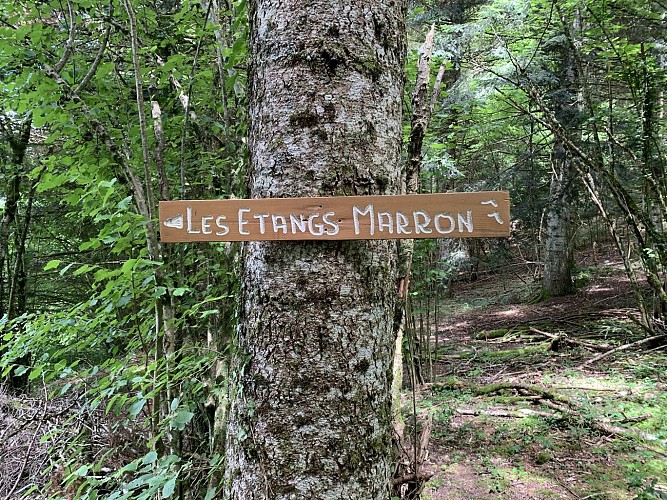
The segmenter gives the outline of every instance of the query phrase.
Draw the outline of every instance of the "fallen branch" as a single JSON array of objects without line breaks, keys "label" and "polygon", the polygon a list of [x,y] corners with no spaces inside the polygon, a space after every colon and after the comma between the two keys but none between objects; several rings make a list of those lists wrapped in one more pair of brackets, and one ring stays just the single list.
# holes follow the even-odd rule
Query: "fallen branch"
[{"label": "fallen branch", "polygon": [[615,388],[601,388],[582,386],[563,386],[559,387],[555,387],[554,389],[561,390],[575,390],[588,391],[609,392],[616,392],[619,390]]},{"label": "fallen branch", "polygon": [[580,407],[576,402],[543,387],[521,383],[509,382],[496,383],[485,386],[480,386],[455,380],[450,382],[426,384],[422,388],[427,389],[441,388],[450,389],[463,389],[468,390],[477,395],[486,395],[506,390],[514,390],[527,395],[539,395],[538,403],[542,405],[562,413],[564,418],[575,420],[579,423],[608,435],[615,435],[638,438],[650,442],[659,442],[662,446],[666,445],[658,437],[639,430],[616,426],[598,419],[592,419],[582,414]]},{"label": "fallen branch", "polygon": [[469,416],[482,416],[480,415],[497,417],[516,418],[524,418],[538,416],[548,418],[559,418],[555,413],[543,412],[527,409],[521,409],[516,411],[496,410],[498,409],[486,410],[481,410],[458,408],[456,411],[457,414]]},{"label": "fallen branch", "polygon": [[469,390],[477,395],[486,395],[506,390],[527,391],[525,392],[536,394],[540,396],[544,399],[561,402],[569,405],[572,402],[567,398],[558,394],[551,392],[547,389],[538,386],[514,382],[505,382],[495,383],[484,386],[480,386],[455,380],[448,382],[424,384],[423,389],[434,389],[438,388],[447,389],[460,389]]},{"label": "fallen branch", "polygon": [[569,337],[563,333],[558,335],[543,331],[533,327],[529,327],[529,331],[536,333],[547,338],[551,339],[553,344],[560,342],[571,345],[584,347],[598,351],[606,352],[611,349],[611,347],[592,343],[574,339]]},{"label": "fallen branch", "polygon": [[552,323],[556,324],[569,323],[578,325],[577,320],[589,321],[592,319],[599,319],[611,317],[625,316],[631,319],[631,313],[636,312],[636,308],[611,308],[613,309],[593,310],[584,310],[578,313],[557,317],[549,315],[541,316],[518,321],[509,325],[507,328],[514,329],[518,327],[527,326],[538,324]]},{"label": "fallen branch", "polygon": [[658,335],[645,338],[638,341],[623,345],[605,352],[590,359],[580,365],[579,368],[583,368],[615,353],[626,350],[646,344],[656,340],[667,339],[667,334]]}]

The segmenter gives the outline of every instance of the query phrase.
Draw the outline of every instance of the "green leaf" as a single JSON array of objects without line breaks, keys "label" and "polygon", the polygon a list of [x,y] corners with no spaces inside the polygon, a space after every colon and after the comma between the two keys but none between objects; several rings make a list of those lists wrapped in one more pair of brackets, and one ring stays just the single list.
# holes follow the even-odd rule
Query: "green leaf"
[{"label": "green leaf", "polygon": [[151,451],[145,455],[142,460],[142,463],[147,465],[156,461],[158,457],[158,455],[156,451]]},{"label": "green leaf", "polygon": [[27,366],[18,366],[15,370],[14,372],[15,376],[20,376],[24,374],[28,371],[29,367]]},{"label": "green leaf", "polygon": [[216,489],[214,488],[212,488],[208,490],[204,499],[205,500],[213,500],[216,496]]},{"label": "green leaf", "polygon": [[170,479],[170,480],[166,482],[162,490],[162,494],[163,498],[167,498],[171,496],[174,492],[176,484],[176,479],[175,477]]},{"label": "green leaf", "polygon": [[132,296],[130,295],[124,295],[120,297],[120,298],[117,302],[117,307],[121,307],[126,305],[131,302],[132,298]]},{"label": "green leaf", "polygon": [[59,273],[62,277],[73,265],[73,263],[67,264],[64,268],[59,271]]},{"label": "green leaf", "polygon": [[141,398],[136,401],[132,404],[128,410],[129,415],[133,418],[137,418],[135,417],[141,412],[144,407],[146,403],[145,399]]},{"label": "green leaf", "polygon": [[44,271],[46,271],[57,268],[60,265],[61,261],[56,259],[54,260],[52,260],[47,263],[44,268]]},{"label": "green leaf", "polygon": [[73,474],[77,476],[82,477],[86,476],[89,470],[90,466],[88,465],[83,465],[79,467]]},{"label": "green leaf", "polygon": [[183,430],[193,417],[194,415],[193,413],[185,410],[181,410],[173,417],[172,423],[175,428],[179,430]]},{"label": "green leaf", "polygon": [[136,471],[139,465],[140,461],[137,459],[124,466],[118,471],[119,473],[130,472]]},{"label": "green leaf", "polygon": [[33,111],[32,118],[32,125],[37,128],[44,126],[47,122],[46,116],[43,114],[43,110],[39,109],[41,108],[37,108]]},{"label": "green leaf", "polygon": [[75,271],[73,272],[73,276],[78,276],[87,272],[93,269],[94,269],[94,267],[87,264],[85,264],[79,268]]},{"label": "green leaf", "polygon": [[137,262],[137,259],[132,258],[134,259],[129,259],[125,262],[121,268],[122,273],[128,273],[133,269]]},{"label": "green leaf", "polygon": [[31,372],[28,377],[30,381],[34,380],[39,377],[42,373],[43,370],[42,366],[36,366]]},{"label": "green leaf", "polygon": [[188,289],[184,287],[179,287],[174,289],[173,294],[175,296],[182,296],[186,293]]},{"label": "green leaf", "polygon": [[87,250],[91,248],[99,248],[101,245],[99,239],[95,238],[83,243],[79,246],[79,250],[83,251]]},{"label": "green leaf", "polygon": [[201,318],[204,318],[210,315],[217,314],[219,313],[219,309],[215,308],[217,309],[212,309],[204,311],[201,314]]}]

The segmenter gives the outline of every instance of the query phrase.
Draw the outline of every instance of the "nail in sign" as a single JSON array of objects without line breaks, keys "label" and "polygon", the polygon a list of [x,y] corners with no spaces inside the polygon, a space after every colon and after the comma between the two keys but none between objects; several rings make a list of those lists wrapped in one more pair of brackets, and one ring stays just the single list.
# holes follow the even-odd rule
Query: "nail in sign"
[{"label": "nail in sign", "polygon": [[160,202],[160,233],[162,242],[227,241],[398,239],[492,237],[508,237],[510,232],[509,192],[505,191],[425,194],[419,195],[327,197],[309,198],[240,199],[222,200],[188,200]]}]

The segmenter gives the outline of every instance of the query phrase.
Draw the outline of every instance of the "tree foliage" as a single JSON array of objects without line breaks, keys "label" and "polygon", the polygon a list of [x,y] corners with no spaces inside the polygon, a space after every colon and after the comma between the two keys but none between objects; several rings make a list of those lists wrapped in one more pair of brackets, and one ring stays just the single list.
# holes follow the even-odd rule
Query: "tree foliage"
[{"label": "tree foliage", "polygon": [[[198,496],[217,489],[214,473],[220,434],[210,410],[223,400],[218,383],[224,369],[219,363],[233,328],[234,248],[230,246],[161,246],[156,235],[157,201],[173,198],[228,197],[238,192],[243,163],[245,51],[246,27],[243,2],[162,2],[155,4],[114,0],[104,3],[82,1],[7,3],[0,7],[0,60],[2,197],[5,204],[1,230],[0,299],[2,318],[1,373],[22,391],[45,384],[53,395],[84,400],[80,411],[103,415],[118,433],[134,428],[144,443],[122,443],[114,449],[100,450],[83,434],[44,438],[51,447],[52,469],[61,471],[62,484],[53,484],[54,491],[75,488],[84,499],[115,490],[114,498],[150,498],[158,490],[166,498],[188,486]],[[100,470],[111,467],[117,472],[100,479]]]}]

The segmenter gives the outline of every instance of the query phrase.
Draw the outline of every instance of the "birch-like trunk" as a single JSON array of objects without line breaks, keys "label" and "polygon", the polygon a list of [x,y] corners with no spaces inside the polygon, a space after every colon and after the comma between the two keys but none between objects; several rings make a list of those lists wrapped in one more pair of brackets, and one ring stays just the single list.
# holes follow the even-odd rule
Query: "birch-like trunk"
[{"label": "birch-like trunk", "polygon": [[[392,432],[391,403],[392,359],[394,350],[393,315],[396,298],[397,243],[387,240],[338,242],[251,242],[244,247],[238,347],[238,375],[229,420],[226,461],[226,498],[238,500],[267,499],[331,499],[386,500],[389,496],[390,457]],[[250,2],[249,142],[250,156],[249,190],[252,198],[384,194],[396,193],[399,174],[404,51],[404,4],[393,0],[255,0]]]},{"label": "birch-like trunk", "polygon": [[545,216],[545,235],[543,289],[544,293],[549,296],[560,296],[570,293],[573,287],[572,277],[573,259],[572,228],[571,219],[571,204],[574,175],[574,170],[570,163],[572,159],[561,143],[557,141],[552,152],[552,177],[548,205]]}]

